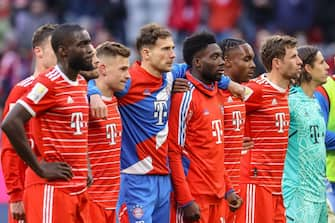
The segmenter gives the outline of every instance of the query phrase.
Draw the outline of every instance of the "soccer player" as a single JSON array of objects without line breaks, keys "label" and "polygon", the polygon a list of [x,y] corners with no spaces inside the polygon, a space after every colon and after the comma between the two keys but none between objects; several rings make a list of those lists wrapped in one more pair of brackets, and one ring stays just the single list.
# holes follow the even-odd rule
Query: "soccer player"
[{"label": "soccer player", "polygon": [[111,223],[116,222],[116,215],[115,210],[119,192],[120,182],[120,158],[121,136],[122,129],[121,120],[117,105],[117,100],[113,94],[124,89],[126,83],[130,76],[128,72],[129,62],[130,50],[123,45],[115,42],[105,42],[97,46],[96,52],[99,63],[98,68],[99,76],[95,81],[96,85],[100,90],[102,94],[102,98],[108,109],[108,114],[106,119],[93,118],[90,114],[88,137],[88,152],[93,178],[93,184],[88,188],[89,197],[93,202],[90,208],[92,222],[107,223]]},{"label": "soccer player", "polygon": [[[190,91],[174,94],[172,97],[172,105],[169,120],[169,160],[176,203],[178,205],[175,218],[172,222],[191,222],[195,221],[204,223],[211,222],[220,222],[224,221],[225,198],[232,204],[239,201],[239,197],[235,193],[225,172],[224,159],[224,138],[223,131],[224,125],[223,114],[224,116],[223,96],[217,86],[217,81],[219,81],[223,72],[223,65],[222,52],[213,35],[209,33],[203,32],[191,36],[186,39],[183,46],[183,54],[185,62],[191,67],[186,73],[186,78],[191,84]],[[238,204],[235,208],[239,208]]]},{"label": "soccer player", "polygon": [[[51,44],[57,58],[57,65],[40,74],[35,80],[30,91],[19,100],[3,121],[2,128],[20,157],[24,160],[29,167],[26,172],[26,185],[24,195],[24,205],[27,221],[36,223],[43,222],[90,222],[88,214],[88,199],[86,190],[87,178],[87,139],[88,105],[86,94],[87,85],[85,79],[78,74],[80,70],[90,70],[94,69],[92,62],[93,53],[90,36],[87,31],[78,25],[62,24],[52,33]],[[32,129],[37,146],[36,155],[32,150],[25,135],[24,124],[35,115],[33,122]]]},{"label": "soccer player", "polygon": [[289,101],[290,121],[288,147],[285,161],[282,185],[284,202],[286,210],[286,218],[287,222],[312,223],[327,223],[326,184],[325,186],[326,172],[326,151],[325,144],[326,126],[322,114],[320,106],[314,95],[315,89],[323,84],[327,81],[329,65],[326,62],[321,52],[315,46],[303,46],[298,48],[298,54],[303,63],[302,71],[297,80],[298,86],[290,88]]},{"label": "soccer player", "polygon": [[[168,117],[170,108],[172,84],[176,78],[184,78],[187,67],[185,64],[172,64],[175,57],[172,35],[167,29],[156,24],[148,24],[141,28],[136,44],[141,60],[130,67],[129,71],[131,78],[127,83],[125,89],[121,92],[114,93],[118,98],[119,108],[122,120],[123,129],[121,151],[121,173],[120,192],[117,210],[120,222],[158,222],[169,222],[170,202],[169,196],[171,189],[171,185],[167,160],[167,151]],[[89,82],[89,93],[91,101],[94,94],[98,92],[94,87],[94,82]],[[227,88],[228,83],[231,85],[228,78],[223,78],[219,81],[221,88]]]},{"label": "soccer player", "polygon": [[241,196],[245,203],[242,208],[242,215],[236,221],[246,223],[252,222],[256,223],[285,222],[285,218],[281,186],[284,162],[288,141],[289,116],[288,101],[288,91],[291,79],[296,78],[301,70],[302,62],[298,56],[296,45],[297,41],[294,37],[274,35],[265,40],[261,47],[261,56],[263,64],[268,72],[255,79],[250,80],[246,85],[247,86],[245,100],[247,118],[246,119],[245,134],[253,139],[254,145],[241,160],[241,165],[246,166],[241,169]]},{"label": "soccer player", "polygon": [[[225,89],[223,92],[224,99],[223,103],[224,107],[224,144],[225,156],[224,161],[226,172],[230,179],[234,189],[237,194],[240,194],[240,165],[241,157],[248,151],[246,151],[252,144],[250,138],[245,138],[244,136],[245,114],[246,116],[245,105],[241,98],[235,96]],[[246,83],[254,76],[255,68],[254,58],[255,54],[251,46],[246,42],[244,40],[232,38],[227,38],[220,42],[220,47],[221,47],[224,60],[224,73],[237,83]],[[232,212],[227,204],[226,213],[226,222],[232,223],[241,209]],[[247,141],[249,145],[245,145]]]},{"label": "soccer player", "polygon": [[[326,138],[326,146],[327,150],[326,157],[326,165],[327,187],[327,199],[332,216],[335,214],[335,122],[334,118],[335,118],[334,112],[335,100],[335,75],[332,75],[327,78],[327,82],[322,86],[317,88],[317,92],[314,93],[319,102],[322,110],[325,122],[327,127]],[[335,57],[334,60],[335,63]]]},{"label": "soccer player", "polygon": [[[8,195],[9,193],[9,222],[13,223],[19,220],[24,220],[25,216],[24,209],[23,200],[24,182],[26,166],[16,153],[5,134],[2,134],[2,143],[1,162],[2,168]],[[43,71],[55,65],[56,65],[56,57],[54,54],[51,44],[51,35],[58,25],[52,24],[45,24],[38,28],[33,35],[32,40],[32,47],[35,60],[35,67],[33,75],[32,75],[16,84],[11,91],[5,103],[3,115],[3,120],[9,111],[20,97],[26,93],[35,78]],[[29,124],[25,124],[25,128],[27,137],[33,150],[35,145],[29,129]]]}]

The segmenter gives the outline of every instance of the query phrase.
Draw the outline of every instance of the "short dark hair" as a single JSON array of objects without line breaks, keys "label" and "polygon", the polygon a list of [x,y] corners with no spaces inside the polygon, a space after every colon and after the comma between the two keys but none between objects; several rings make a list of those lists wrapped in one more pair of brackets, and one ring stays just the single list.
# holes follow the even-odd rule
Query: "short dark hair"
[{"label": "short dark hair", "polygon": [[75,37],[73,36],[75,32],[79,32],[83,30],[84,30],[84,28],[77,24],[61,24],[63,25],[59,25],[52,35],[51,42],[52,47],[55,53],[57,53],[58,50],[61,45],[65,45],[66,46],[69,44],[68,41]]},{"label": "short dark hair", "polygon": [[183,44],[183,57],[185,62],[190,66],[192,65],[192,62],[195,54],[200,51],[206,48],[210,44],[216,43],[216,41],[215,37],[212,33],[206,32],[199,32],[201,33],[196,33],[186,38]]},{"label": "short dark hair", "polygon": [[305,45],[305,46],[298,47],[298,55],[302,61],[303,62],[302,67],[302,71],[299,76],[298,80],[297,80],[299,85],[303,82],[308,82],[312,80],[312,76],[305,70],[305,65],[309,64],[312,68],[314,65],[314,61],[315,63],[317,53],[320,51],[317,47],[309,45]]},{"label": "short dark hair", "polygon": [[219,45],[222,51],[224,57],[225,56],[226,56],[230,50],[231,50],[235,49],[244,44],[246,44],[248,43],[244,40],[236,38],[227,38],[223,40],[222,40]]},{"label": "short dark hair", "polygon": [[163,38],[164,39],[172,36],[171,32],[166,28],[161,26],[158,24],[155,23],[151,23],[144,26],[140,29],[140,33],[136,40],[136,47],[139,53],[144,46],[153,46],[159,38]]},{"label": "short dark hair", "polygon": [[285,35],[275,35],[266,39],[264,43],[262,44],[260,52],[263,65],[267,71],[271,71],[272,67],[272,61],[274,58],[283,59],[286,53],[286,48],[293,48],[297,46],[297,39],[293,37]]},{"label": "short dark hair", "polygon": [[130,55],[130,51],[127,47],[120,43],[108,41],[106,41],[100,44],[96,47],[96,51],[97,57],[104,56],[116,56],[129,57]]},{"label": "short dark hair", "polygon": [[40,26],[34,33],[32,37],[32,48],[34,48],[41,45],[47,38],[51,36],[58,26],[58,24],[45,24],[41,26]]}]

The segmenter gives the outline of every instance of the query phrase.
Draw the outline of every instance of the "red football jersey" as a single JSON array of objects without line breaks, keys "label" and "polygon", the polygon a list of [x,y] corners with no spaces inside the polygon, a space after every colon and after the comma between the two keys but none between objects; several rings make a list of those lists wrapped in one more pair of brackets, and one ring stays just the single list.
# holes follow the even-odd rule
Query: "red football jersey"
[{"label": "red football jersey", "polygon": [[111,98],[101,97],[107,106],[108,112],[107,119],[98,119],[90,117],[89,123],[88,144],[88,153],[94,181],[92,185],[89,187],[88,192],[91,199],[106,209],[115,209],[118,197],[120,182],[120,154],[121,138],[122,126],[120,116],[117,105],[117,100],[115,97]]},{"label": "red football jersey", "polygon": [[[24,162],[17,154],[6,135],[3,132],[1,141],[2,143],[1,158],[1,162],[2,168],[8,195],[9,193],[10,201],[11,202],[19,201],[23,199],[24,183],[26,166]],[[12,106],[14,106],[18,99],[22,97],[29,89],[34,79],[32,75],[16,84],[11,91],[5,103],[2,120],[5,118]],[[26,134],[32,148],[34,148],[34,142],[31,136],[29,125],[29,122],[25,126]]]},{"label": "red football jersey", "polygon": [[241,155],[243,155],[243,145],[244,129],[246,112],[245,111],[245,105],[243,101],[239,98],[234,96],[227,90],[221,92],[223,92],[224,99],[223,103],[224,107],[224,145],[225,155],[224,162],[226,171],[231,181],[236,192],[240,191],[239,183],[240,185],[240,167]]},{"label": "red football jersey", "polygon": [[65,190],[72,193],[79,193],[86,189],[87,179],[87,158],[88,128],[87,126],[89,113],[87,95],[87,84],[84,78],[79,75],[76,81],[70,80],[57,66],[41,74],[37,77],[30,91],[22,98],[18,102],[23,106],[34,116],[36,116],[32,123],[32,132],[36,135],[35,140],[37,145],[37,149],[42,159],[48,162],[58,161],[67,163],[72,167],[73,177],[70,181],[65,181],[61,180],[55,181],[47,181],[39,177],[28,167],[26,175],[26,182],[27,186],[38,183],[46,183]]},{"label": "red football jersey", "polygon": [[174,94],[172,97],[172,103],[169,120],[169,159],[175,196],[179,205],[184,205],[193,200],[193,196],[203,195],[218,198],[223,198],[226,192],[232,187],[226,174],[223,159],[224,161],[224,114],[223,97],[219,92],[216,85],[210,87],[205,85],[194,78],[191,74],[187,73],[186,77],[192,84],[190,91]]},{"label": "red football jersey", "polygon": [[289,117],[288,98],[288,89],[283,89],[270,82],[264,75],[252,80],[247,83],[246,98],[245,102],[247,115],[246,120],[246,136],[251,137],[254,142],[254,148],[248,151],[248,153],[243,160],[246,168],[244,168],[243,177],[246,183],[254,183],[267,188],[275,194],[281,194],[281,183],[284,163],[288,142],[288,134],[290,115]]}]

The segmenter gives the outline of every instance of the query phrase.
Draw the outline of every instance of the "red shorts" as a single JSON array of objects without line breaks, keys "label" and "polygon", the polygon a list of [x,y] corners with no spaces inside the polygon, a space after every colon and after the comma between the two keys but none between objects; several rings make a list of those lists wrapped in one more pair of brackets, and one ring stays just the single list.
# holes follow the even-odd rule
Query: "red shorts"
[{"label": "red shorts", "polygon": [[[285,212],[285,208],[284,208],[282,195],[273,195],[270,191],[263,187],[253,184],[241,184],[241,198],[243,199],[243,203],[236,215],[234,223],[265,223],[263,222],[272,223],[286,223]],[[230,220],[226,222],[231,222]]]},{"label": "red shorts", "polygon": [[[199,223],[210,223],[214,222],[223,223],[225,222],[224,215],[225,217],[225,204],[226,200],[224,199],[210,198],[207,196],[194,196],[195,198],[195,202],[199,205],[200,211],[200,220],[196,222]],[[189,221],[183,219],[183,214],[181,208],[176,208],[176,204],[172,198],[171,201],[171,217],[170,222],[173,223],[191,223],[193,222]]]},{"label": "red shorts", "polygon": [[90,212],[91,222],[106,223],[116,223],[116,210],[114,209],[108,210],[110,209],[106,209],[94,202],[90,201],[90,206],[89,210]]},{"label": "red shorts", "polygon": [[60,189],[54,188],[55,187],[50,185],[44,184],[37,184],[25,188],[24,197],[24,203],[26,215],[26,219],[28,223],[91,223],[89,212],[89,203],[88,196],[86,191],[82,193],[75,195],[70,195],[66,193]]}]

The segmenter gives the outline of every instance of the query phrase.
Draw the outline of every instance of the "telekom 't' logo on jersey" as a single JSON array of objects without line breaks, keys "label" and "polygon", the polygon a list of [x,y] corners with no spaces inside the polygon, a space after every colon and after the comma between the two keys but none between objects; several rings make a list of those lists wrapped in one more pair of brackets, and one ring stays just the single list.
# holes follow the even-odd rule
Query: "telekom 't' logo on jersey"
[{"label": "telekom 't' logo on jersey", "polygon": [[82,134],[81,129],[82,128],[84,127],[83,119],[83,115],[82,112],[74,112],[73,114],[72,112],[71,119],[71,128],[74,128],[75,130],[74,135],[80,135]]},{"label": "telekom 't' logo on jersey", "polygon": [[217,138],[216,144],[221,144],[222,142],[223,131],[222,128],[222,124],[221,120],[213,120],[212,123],[212,135]]},{"label": "telekom 't' logo on jersey", "polygon": [[286,120],[285,119],[285,113],[276,113],[275,115],[276,121],[275,125],[278,129],[278,133],[282,133],[284,132],[284,128],[287,124]]},{"label": "telekom 't' logo on jersey", "polygon": [[115,139],[117,134],[116,124],[107,124],[106,127],[106,135],[107,139],[110,139],[110,143],[108,144],[112,145],[115,145],[116,143]]},{"label": "telekom 't' logo on jersey", "polygon": [[239,111],[233,111],[232,114],[232,124],[234,127],[234,131],[240,131],[240,128],[243,123],[242,116],[241,112]]},{"label": "telekom 't' logo on jersey", "polygon": [[313,144],[318,144],[320,142],[320,138],[321,134],[319,131],[319,126],[317,125],[311,125],[310,128],[310,137],[312,138],[313,142]]},{"label": "telekom 't' logo on jersey", "polygon": [[154,103],[154,107],[155,111],[154,114],[154,118],[157,118],[158,120],[156,124],[157,125],[164,125],[163,118],[167,117],[167,105],[166,101],[155,101]]}]

